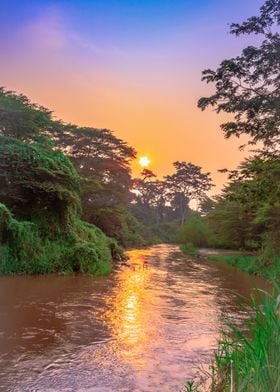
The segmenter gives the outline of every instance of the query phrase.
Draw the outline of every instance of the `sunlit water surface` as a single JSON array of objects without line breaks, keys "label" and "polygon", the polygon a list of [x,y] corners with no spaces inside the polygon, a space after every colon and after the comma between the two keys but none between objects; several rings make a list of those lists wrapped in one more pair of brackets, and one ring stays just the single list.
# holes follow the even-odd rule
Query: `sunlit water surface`
[{"label": "sunlit water surface", "polygon": [[253,284],[247,276],[227,266],[183,255],[176,246],[162,245],[128,252],[130,259],[126,265],[119,266],[109,277],[93,278],[82,276],[66,277],[60,276],[0,277],[0,391],[57,391],[61,392],[80,391],[180,391],[186,380],[192,377],[198,365],[210,363],[220,329],[228,316],[240,321],[245,316],[238,308],[238,297],[234,291],[249,297]]}]

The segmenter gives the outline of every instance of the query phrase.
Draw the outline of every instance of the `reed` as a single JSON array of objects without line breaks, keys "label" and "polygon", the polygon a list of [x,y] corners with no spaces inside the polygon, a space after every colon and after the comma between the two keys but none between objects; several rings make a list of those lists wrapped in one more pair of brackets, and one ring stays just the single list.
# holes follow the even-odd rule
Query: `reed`
[{"label": "reed", "polygon": [[[272,294],[259,290],[256,296],[254,296],[249,304],[242,305],[249,312],[250,316],[240,328],[232,323],[228,324],[228,329],[222,333],[222,337],[219,343],[212,366],[208,372],[202,372],[200,380],[192,381],[188,382],[185,387],[185,392],[199,392],[203,391],[216,392],[280,392],[280,292],[279,288],[275,283],[275,288]],[[206,388],[207,383],[211,385]]]}]

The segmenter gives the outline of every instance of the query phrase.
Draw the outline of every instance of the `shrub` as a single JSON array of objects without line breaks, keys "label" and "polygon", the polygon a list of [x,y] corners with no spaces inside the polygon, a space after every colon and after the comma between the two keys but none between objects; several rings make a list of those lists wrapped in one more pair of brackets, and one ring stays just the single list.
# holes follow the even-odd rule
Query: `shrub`
[{"label": "shrub", "polygon": [[181,248],[182,252],[186,254],[193,255],[197,255],[199,252],[197,248],[192,245],[194,244],[189,243],[188,244],[182,245]]},{"label": "shrub", "polygon": [[48,238],[40,236],[40,231],[35,223],[23,221],[21,222],[17,221],[3,204],[0,204],[0,274],[31,274],[57,272],[73,272],[78,271],[89,274],[103,274],[111,272],[111,260],[113,255],[121,254],[121,250],[115,242],[104,235],[101,230],[90,224],[77,220],[73,226],[72,231],[65,236],[55,238],[50,235]]},{"label": "shrub", "polygon": [[190,243],[197,247],[209,246],[213,246],[215,241],[214,240],[213,232],[211,230],[204,219],[198,215],[192,215],[183,226],[179,229],[177,237],[179,242],[183,244]]}]

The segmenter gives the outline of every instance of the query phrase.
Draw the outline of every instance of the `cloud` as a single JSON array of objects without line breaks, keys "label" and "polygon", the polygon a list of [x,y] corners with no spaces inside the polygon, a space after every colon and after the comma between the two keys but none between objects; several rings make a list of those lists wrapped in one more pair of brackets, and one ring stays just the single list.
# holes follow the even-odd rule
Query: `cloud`
[{"label": "cloud", "polygon": [[32,45],[43,49],[58,50],[64,47],[67,43],[67,34],[63,24],[63,16],[61,11],[57,6],[53,6],[43,9],[38,17],[33,21],[24,26],[22,33],[24,38],[27,42],[27,43]]},{"label": "cloud", "polygon": [[116,47],[106,47],[95,44],[92,39],[89,39],[83,36],[78,32],[68,28],[65,24],[65,15],[60,7],[56,6],[52,6],[43,9],[35,19],[27,24],[21,29],[20,33],[26,43],[38,49],[57,51],[63,49],[76,47],[90,54],[103,57],[106,56],[115,55],[119,57],[127,57],[127,53]]},{"label": "cloud", "polygon": [[104,46],[96,45],[92,40],[84,38],[83,36],[77,33],[72,33],[69,37],[74,45],[80,48],[85,50],[86,52],[101,56],[107,56],[116,55],[116,56],[121,58],[125,58],[129,57],[129,55],[126,51],[119,48],[120,47],[112,46]]},{"label": "cloud", "polygon": [[118,46],[96,42],[93,37],[85,36],[71,27],[72,24],[66,23],[67,11],[61,7],[56,5],[42,8],[36,17],[25,24],[19,31],[21,41],[31,49],[35,49],[36,51],[59,52],[65,50],[72,52],[76,49],[81,50],[85,54],[92,55],[96,58],[111,58],[111,57],[122,60],[127,60],[131,58],[142,58],[146,54],[132,49],[126,50]]}]

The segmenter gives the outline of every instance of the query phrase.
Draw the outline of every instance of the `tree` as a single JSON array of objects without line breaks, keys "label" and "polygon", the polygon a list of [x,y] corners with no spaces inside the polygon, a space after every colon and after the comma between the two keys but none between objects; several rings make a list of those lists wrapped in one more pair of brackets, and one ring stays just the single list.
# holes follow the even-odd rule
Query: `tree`
[{"label": "tree", "polygon": [[204,247],[213,246],[213,234],[207,223],[207,221],[197,213],[192,213],[184,225],[181,225],[178,231],[177,236],[179,243],[190,246],[200,247]]},{"label": "tree", "polygon": [[211,198],[209,196],[205,195],[200,201],[198,210],[202,216],[208,215],[207,214],[211,211],[212,211],[215,206],[215,201]]},{"label": "tree", "polygon": [[46,133],[52,124],[51,111],[50,111],[39,105],[31,103],[27,97],[21,94],[17,94],[11,91],[6,90],[2,87],[0,87],[0,134],[4,136],[13,137],[23,140],[28,140]]},{"label": "tree", "polygon": [[188,209],[189,203],[192,200],[200,200],[205,197],[207,191],[209,191],[213,185],[211,180],[210,173],[203,173],[202,168],[198,166],[191,163],[181,162],[178,161],[173,164],[176,170],[174,174],[165,177],[166,185],[168,191],[170,203],[174,205],[178,210],[181,223],[182,225],[185,221]]},{"label": "tree", "polygon": [[141,178],[137,178],[133,180],[134,198],[135,201],[141,204],[146,207],[150,207],[151,206],[151,202],[154,196],[155,189],[154,185],[153,185],[156,180],[156,176],[152,171],[148,169],[144,169],[141,173]]},{"label": "tree", "polygon": [[260,246],[260,240],[256,232],[254,224],[254,216],[251,209],[246,205],[232,197],[234,195],[227,189],[225,189],[222,195],[217,198],[215,206],[206,216],[205,219],[214,235],[216,246],[223,248],[234,249],[254,249]]},{"label": "tree", "polygon": [[166,193],[166,186],[165,181],[161,181],[157,179],[155,174],[149,169],[144,169],[141,174],[143,178],[135,179],[134,182],[134,192],[135,190],[134,203],[138,203],[138,213],[141,205],[141,210],[142,218],[147,222],[158,224],[161,223],[164,218],[166,207],[167,202]]},{"label": "tree", "polygon": [[206,216],[210,226],[216,234],[222,246],[238,248],[245,248],[262,249],[261,254],[266,254],[265,259],[272,258],[272,252],[279,255],[280,251],[280,201],[280,193],[278,184],[280,180],[280,159],[276,158],[264,158],[261,156],[254,156],[242,162],[238,169],[229,173],[229,183],[224,189],[222,193],[217,199],[214,207]]},{"label": "tree", "polygon": [[[55,151],[50,148],[40,144],[28,144],[13,138],[2,137],[0,139],[0,202],[5,204],[14,214],[17,218],[21,219],[45,222],[45,226],[47,230],[56,231],[57,227],[61,228],[73,223],[70,221],[80,213],[80,201],[79,197],[80,187],[80,180],[70,160],[60,151]],[[53,222],[55,226],[50,226]]]},{"label": "tree", "polygon": [[[114,233],[121,233],[121,227],[126,225],[125,221],[127,217],[126,208],[130,198],[131,181],[130,162],[136,155],[134,149],[128,146],[126,142],[118,138],[110,131],[106,129],[98,129],[87,127],[80,127],[54,120],[51,111],[31,102],[26,96],[0,88],[0,135],[12,137],[30,143],[39,143],[47,148],[52,146],[56,149],[61,149],[71,160],[81,179],[81,197],[84,219],[97,225],[107,231],[110,236]],[[114,220],[111,215],[115,215]]]},{"label": "tree", "polygon": [[62,271],[68,272],[79,271],[92,274],[108,273],[111,268],[111,258],[120,252],[116,242],[108,238],[100,229],[80,220],[81,206],[80,198],[81,180],[69,158],[60,151],[48,137],[52,129],[63,126],[62,122],[53,122],[50,111],[32,103],[24,96],[0,88],[0,274],[29,273],[44,273]]},{"label": "tree", "polygon": [[237,37],[244,34],[254,34],[264,38],[259,46],[249,46],[243,50],[241,56],[223,61],[215,72],[210,69],[204,70],[202,80],[208,83],[214,83],[216,91],[212,96],[201,98],[197,105],[203,110],[209,106],[214,107],[217,113],[224,112],[234,114],[234,120],[220,125],[226,137],[248,135],[250,139],[250,143],[254,144],[260,141],[264,143],[265,147],[274,149],[279,147],[280,139],[280,36],[279,32],[280,20],[280,0],[267,0],[261,8],[259,16],[250,18],[242,24],[233,23],[229,32]]},{"label": "tree", "polygon": [[60,123],[56,123],[51,130],[50,135],[54,141],[56,146],[63,150],[71,160],[82,179],[82,193],[81,197],[83,210],[83,218],[88,221],[97,225],[108,235],[118,239],[121,243],[125,242],[123,235],[126,230],[127,220],[129,220],[127,209],[127,205],[130,199],[130,190],[132,185],[130,163],[136,156],[135,150],[122,140],[118,138],[110,131],[106,129],[99,129],[87,127],[79,127],[72,125],[67,125]]},{"label": "tree", "polygon": [[269,247],[279,254],[280,252],[280,201],[280,191],[278,186],[280,179],[280,159],[276,158],[265,158],[258,156],[246,160],[241,165],[234,177],[234,181],[238,181],[241,185],[238,193],[233,195],[237,199],[245,206],[252,211],[254,217],[253,226],[259,229],[262,245],[265,248]]},{"label": "tree", "polygon": [[131,184],[130,167],[131,160],[135,158],[136,154],[134,149],[128,146],[126,142],[118,138],[110,131],[106,129],[99,129],[87,127],[82,128],[72,125],[57,124],[51,131],[51,135],[57,146],[64,151],[71,159],[77,171],[81,177],[93,180],[100,184],[104,191],[103,198],[109,193],[110,189],[114,190],[114,195],[106,196],[110,199],[110,204],[122,201],[127,201],[128,190]]},{"label": "tree", "polygon": [[92,274],[110,272],[111,256],[119,252],[115,242],[107,237],[96,227],[80,220],[80,179],[70,160],[60,151],[39,143],[27,143],[17,139],[0,136],[0,274],[29,273],[44,273],[62,271],[68,272],[79,271]]}]

